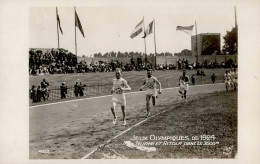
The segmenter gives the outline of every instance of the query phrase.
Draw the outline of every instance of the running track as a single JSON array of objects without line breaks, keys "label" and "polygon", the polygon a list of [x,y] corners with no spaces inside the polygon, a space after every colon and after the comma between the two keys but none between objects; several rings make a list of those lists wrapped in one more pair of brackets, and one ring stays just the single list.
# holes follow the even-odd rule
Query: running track
[{"label": "running track", "polygon": [[[101,113],[110,113],[111,96],[110,95],[106,96],[88,98],[63,102],[49,104],[45,104],[37,106],[30,107],[29,113],[30,131],[30,141],[39,138],[52,135],[56,131],[68,126],[70,122],[79,121],[85,120],[94,116]],[[196,94],[200,93],[220,91],[225,89],[223,82],[218,84],[214,84],[190,86],[189,91],[187,96]],[[131,92],[126,94],[127,104],[135,104],[136,102],[145,104],[145,92]],[[162,94],[159,95],[159,99],[163,99],[172,98],[179,96],[178,91],[178,87],[173,88],[167,88],[162,90]],[[131,109],[134,110],[141,110],[139,109]]]}]

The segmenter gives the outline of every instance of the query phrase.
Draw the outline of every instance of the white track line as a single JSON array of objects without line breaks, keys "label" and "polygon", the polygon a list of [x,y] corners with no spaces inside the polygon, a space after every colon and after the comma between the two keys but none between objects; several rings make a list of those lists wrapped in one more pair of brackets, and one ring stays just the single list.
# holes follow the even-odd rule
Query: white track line
[{"label": "white track line", "polygon": [[[102,147],[103,147],[107,144],[108,144],[113,140],[117,138],[125,133],[129,131],[133,128],[141,124],[149,119],[159,115],[169,110],[166,110],[168,109],[164,110],[160,112],[145,119],[136,124],[131,127],[130,127],[127,129],[123,131],[117,135],[115,136],[111,139],[110,139],[103,144],[99,145],[98,148],[96,148],[92,151],[80,159],[85,159],[87,158],[92,154],[98,150]],[[202,93],[209,93],[213,91],[205,91],[203,92],[199,92]]]},{"label": "white track line", "polygon": [[[45,104],[37,105],[29,107],[30,108],[35,108],[43,106],[53,105],[63,103],[78,101],[91,99],[95,99],[104,97],[108,97],[112,95],[103,95],[105,96],[101,96],[86,98],[79,99],[64,101],[58,102]],[[225,83],[217,83],[213,84],[208,84],[200,85],[188,86],[190,87],[194,87],[207,86],[216,85],[223,84]],[[146,91],[138,91],[134,92],[129,92],[124,94],[133,94],[137,93],[144,92]],[[165,88],[161,90],[165,90],[178,88],[180,87],[173,87],[171,88]]]},{"label": "white track line", "polygon": [[125,133],[129,131],[133,128],[141,124],[149,119],[154,117],[167,111],[168,110],[165,110],[161,112],[156,114],[157,115],[153,115],[143,120],[131,127],[127,129],[115,136],[111,139],[110,139],[103,144],[99,145],[98,148],[96,148],[92,151],[82,158],[80,159],[84,159],[87,158],[101,147],[102,147],[109,143],[113,140]]}]

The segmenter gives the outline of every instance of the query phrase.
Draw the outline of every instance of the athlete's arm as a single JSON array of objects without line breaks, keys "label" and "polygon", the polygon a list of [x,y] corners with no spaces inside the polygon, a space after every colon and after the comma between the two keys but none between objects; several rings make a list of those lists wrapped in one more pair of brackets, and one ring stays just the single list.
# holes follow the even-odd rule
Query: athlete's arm
[{"label": "athlete's arm", "polygon": [[115,89],[114,84],[114,79],[113,81],[113,87],[111,89],[111,93],[114,93]]},{"label": "athlete's arm", "polygon": [[155,81],[159,86],[159,93],[161,93],[161,84],[155,77]]},{"label": "athlete's arm", "polygon": [[140,89],[140,91],[142,91],[146,84],[146,80],[144,80],[143,84]]},{"label": "athlete's arm", "polygon": [[189,84],[190,82],[190,80],[188,76],[187,77],[188,81],[185,83]]},{"label": "athlete's arm", "polygon": [[124,81],[124,88],[120,88],[124,91],[130,91],[131,89],[129,85],[128,86],[127,81]]}]

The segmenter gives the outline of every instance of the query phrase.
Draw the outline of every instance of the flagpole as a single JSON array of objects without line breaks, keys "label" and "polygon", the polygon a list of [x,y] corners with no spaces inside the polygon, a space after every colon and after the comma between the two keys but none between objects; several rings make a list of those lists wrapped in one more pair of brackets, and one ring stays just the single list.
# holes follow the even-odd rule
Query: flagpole
[{"label": "flagpole", "polygon": [[57,29],[58,43],[58,50],[60,48],[59,43],[59,35],[58,22],[58,11],[56,6],[56,15],[57,25]]},{"label": "flagpole", "polygon": [[235,52],[237,56],[238,52],[238,32],[237,19],[236,10],[236,6],[234,7],[235,17],[235,26],[236,34],[236,38],[237,42],[236,43],[236,48],[235,46],[236,50]]},{"label": "flagpole", "polygon": [[153,19],[154,23],[154,39],[155,53],[155,61],[154,59],[155,63],[155,69],[156,67],[156,43],[155,30],[155,19]]},{"label": "flagpole", "polygon": [[[146,37],[145,37],[144,37],[145,51],[145,65],[147,65],[147,61],[146,48],[146,38],[145,40]],[[143,21],[144,31],[144,35],[146,36],[145,33],[145,28],[144,19],[144,15],[143,17]]]},{"label": "flagpole", "polygon": [[74,10],[75,22],[75,51],[77,57],[77,45],[76,32],[76,8],[74,6]]},{"label": "flagpole", "polygon": [[196,63],[198,63],[198,53],[197,40],[197,25],[195,20],[195,24],[196,34]]}]

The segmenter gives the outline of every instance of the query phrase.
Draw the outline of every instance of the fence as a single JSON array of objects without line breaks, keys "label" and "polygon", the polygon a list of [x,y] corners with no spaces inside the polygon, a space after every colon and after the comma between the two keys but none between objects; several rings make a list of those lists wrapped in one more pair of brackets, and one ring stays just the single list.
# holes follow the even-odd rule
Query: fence
[{"label": "fence", "polygon": [[[89,97],[102,96],[111,94],[112,83],[108,83],[104,84],[94,83],[96,84],[88,84],[84,87],[83,96],[78,96],[77,98],[74,92],[74,86],[67,86],[67,92],[65,100],[66,99],[73,99],[80,98],[85,97],[83,98]],[[31,98],[30,100],[30,105],[42,103],[44,102],[47,103],[61,100],[61,92],[59,87],[52,87],[54,88],[49,88],[49,91],[47,100],[39,102],[35,102],[33,104]],[[209,84],[212,83],[211,78],[212,77],[206,76],[195,76],[195,85]],[[175,87],[179,86],[179,82],[175,80],[171,80],[171,78],[170,78],[162,80],[161,82],[162,88],[166,88]],[[127,81],[131,88],[131,91],[139,91],[141,86],[143,82],[141,81]],[[219,76],[218,75],[215,82],[218,83],[223,82],[223,78]]]}]

